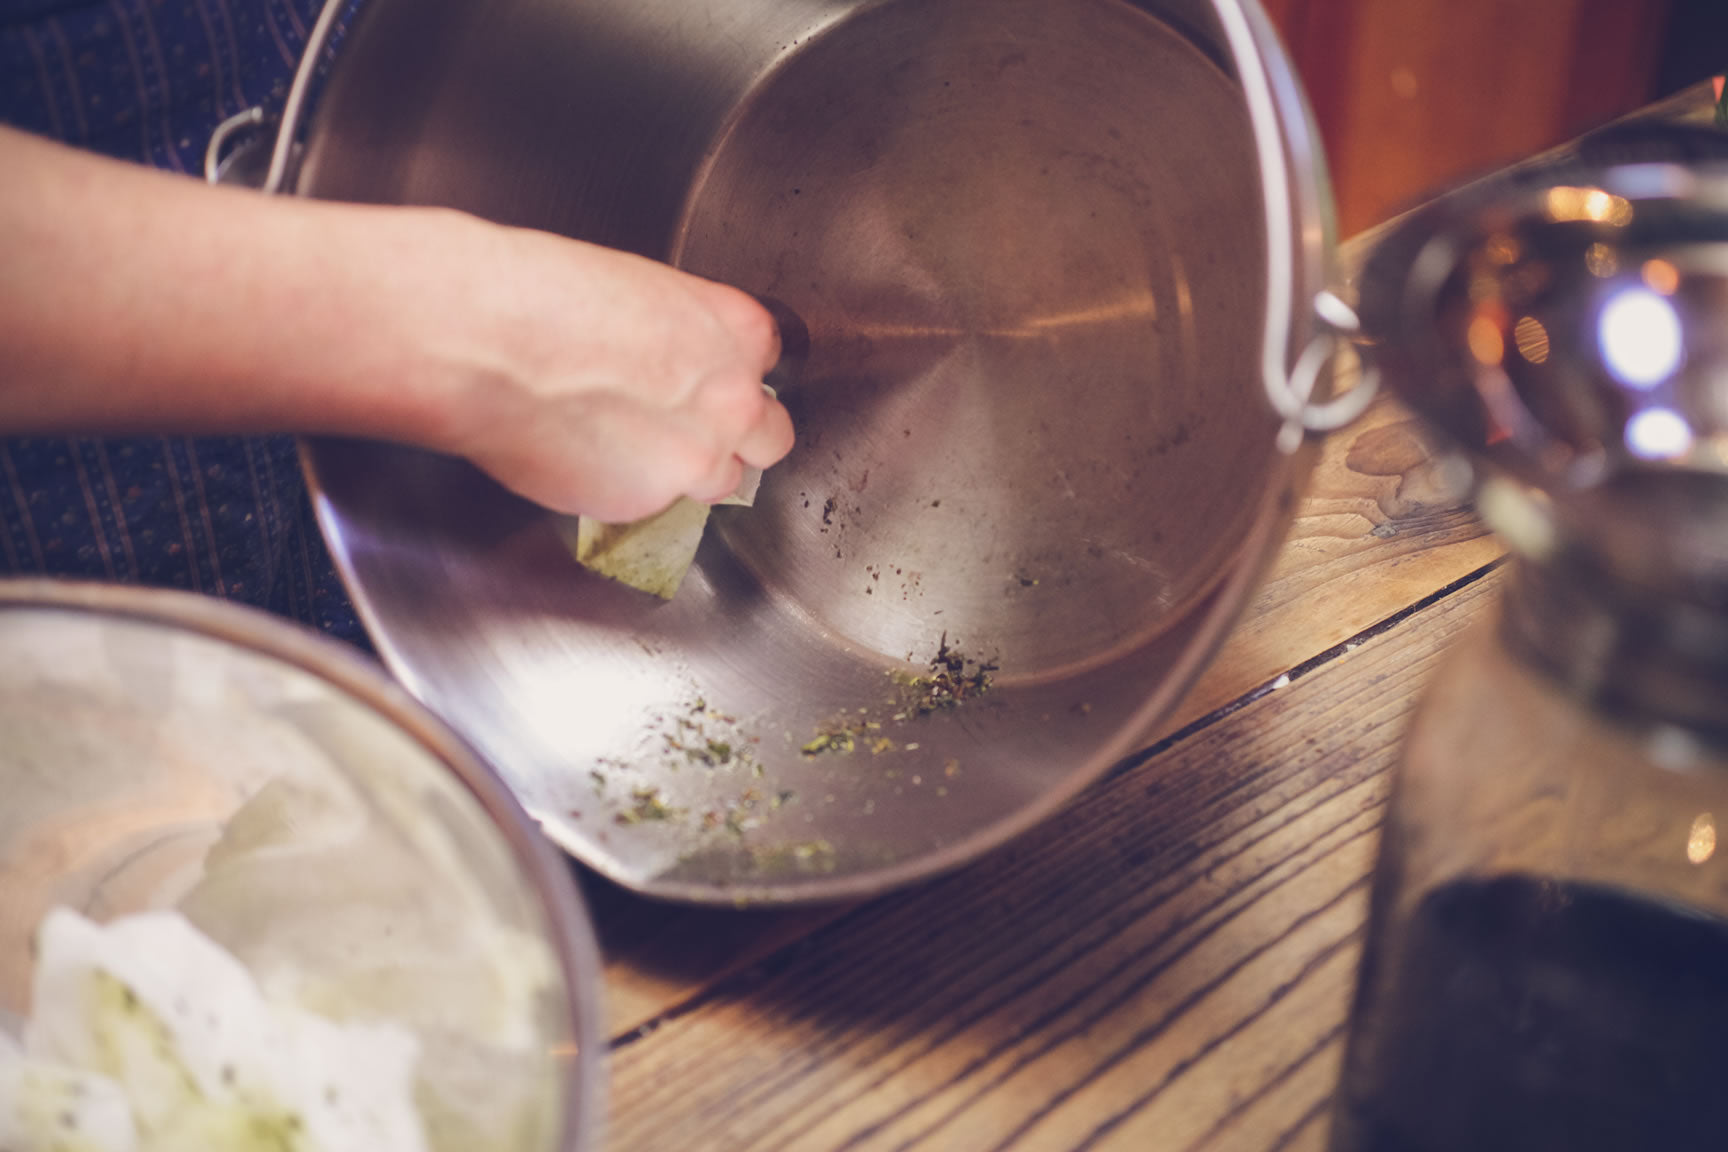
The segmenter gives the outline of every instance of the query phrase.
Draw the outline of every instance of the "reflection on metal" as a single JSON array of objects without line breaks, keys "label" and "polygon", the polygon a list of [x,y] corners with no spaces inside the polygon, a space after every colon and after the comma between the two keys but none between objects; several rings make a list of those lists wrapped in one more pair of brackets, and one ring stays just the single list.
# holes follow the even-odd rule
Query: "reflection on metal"
[{"label": "reflection on metal", "polygon": [[1680,273],[1674,264],[1667,259],[1655,258],[1645,262],[1641,270],[1641,278],[1650,289],[1664,296],[1672,296],[1678,289],[1680,281]]},{"label": "reflection on metal", "polygon": [[1683,335],[1678,314],[1668,299],[1645,288],[1624,288],[1615,293],[1603,308],[1598,323],[1598,341],[1605,365],[1618,380],[1634,388],[1650,389],[1668,379],[1680,366],[1683,348]]},{"label": "reflection on metal", "polygon": [[1601,278],[1607,278],[1616,274],[1619,269],[1618,257],[1612,248],[1605,244],[1598,243],[1590,245],[1585,254],[1586,269],[1594,276]]},{"label": "reflection on metal", "polygon": [[1543,364],[1547,359],[1551,348],[1546,328],[1533,316],[1525,316],[1518,321],[1514,329],[1514,338],[1517,348],[1525,360],[1533,364]]},{"label": "reflection on metal", "polygon": [[1550,219],[1556,222],[1590,222],[1622,227],[1630,223],[1634,214],[1630,201],[1601,189],[1561,185],[1547,191],[1547,210]]},{"label": "reflection on metal", "polygon": [[[1139,291],[1115,300],[1093,305],[1079,305],[1013,319],[1008,322],[974,327],[864,319],[849,326],[850,334],[879,341],[890,340],[1040,339],[1071,330],[1084,330],[1126,324],[1142,327],[1158,323],[1158,300],[1150,291]],[[1177,313],[1191,317],[1192,302],[1185,279],[1176,283]]]},{"label": "reflection on metal", "polygon": [[1520,260],[1523,254],[1522,246],[1516,237],[1507,233],[1498,233],[1488,238],[1483,247],[1484,255],[1490,263],[1501,266],[1511,265]]},{"label": "reflection on metal", "polygon": [[1684,458],[1693,446],[1694,438],[1690,426],[1681,414],[1667,407],[1653,407],[1634,414],[1628,422],[1625,435],[1626,447],[1637,457],[1647,460],[1678,460]]},{"label": "reflection on metal", "polygon": [[[1306,433],[1361,408],[1371,379],[1333,398],[1329,358],[1348,332],[1306,308],[1323,286],[1325,229],[1295,84],[1257,7],[1232,0],[647,0],[373,0],[345,41],[309,123],[294,191],[330,199],[437,204],[631,250],[780,301],[807,325],[810,354],[786,400],[798,423],[798,447],[766,476],[755,508],[719,511],[677,599],[652,603],[575,568],[548,516],[515,500],[460,462],[389,446],[319,440],[306,449],[321,520],[384,659],[395,673],[498,767],[553,840],[618,882],[665,897],[716,903],[859,898],[954,866],[1044,817],[1130,750],[1204,664],[1285,530],[1292,491],[1313,453],[1281,454],[1280,427]],[[892,713],[896,681],[940,652],[944,639],[1001,670],[979,708],[925,717],[880,754],[841,765],[799,751],[841,715]],[[694,765],[663,739],[724,716],[751,750],[749,767]],[[620,822],[638,793],[662,797],[668,818]]]},{"label": "reflection on metal", "polygon": [[[1673,466],[1685,472],[1728,473],[1728,407],[1722,403],[1728,329],[1728,176],[1652,164],[1609,168],[1588,179],[1574,175],[1562,189],[1508,184],[1476,201],[1418,214],[1383,240],[1363,277],[1378,290],[1363,293],[1364,324],[1387,371],[1414,408],[1527,484],[1580,492],[1623,483],[1664,485]],[[1705,496],[1709,485],[1676,480],[1675,514]],[[1728,535],[1714,529],[1698,538],[1711,552]],[[1613,228],[1627,214],[1616,198],[1625,200],[1637,219],[1633,228]],[[1728,500],[1699,514],[1728,518]],[[1497,349],[1485,317],[1493,321],[1508,349]]]},{"label": "reflection on metal", "polygon": [[1504,360],[1504,340],[1499,324],[1489,315],[1480,313],[1470,322],[1467,337],[1472,356],[1481,364],[1492,366],[1500,365]]},{"label": "reflection on metal", "polygon": [[1692,823],[1687,842],[1686,853],[1688,861],[1696,866],[1706,862],[1713,856],[1716,845],[1716,831],[1712,813],[1706,812],[1698,815]]},{"label": "reflection on metal", "polygon": [[1551,503],[1546,494],[1500,477],[1491,477],[1482,484],[1477,497],[1478,510],[1484,522],[1503,539],[1514,553],[1539,562],[1551,556],[1558,542]]}]

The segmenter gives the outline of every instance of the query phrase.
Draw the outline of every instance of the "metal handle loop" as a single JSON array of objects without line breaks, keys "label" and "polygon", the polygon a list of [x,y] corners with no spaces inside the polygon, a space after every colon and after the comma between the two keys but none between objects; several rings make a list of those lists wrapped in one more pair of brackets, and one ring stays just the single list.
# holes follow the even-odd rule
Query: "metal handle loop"
[{"label": "metal handle loop", "polygon": [[222,165],[231,139],[241,131],[261,126],[266,118],[262,107],[254,106],[226,118],[214,129],[208,142],[204,158],[204,176],[209,184],[223,183]]},{"label": "metal handle loop", "polygon": [[[1380,373],[1362,351],[1359,319],[1352,308],[1330,291],[1320,293],[1314,300],[1314,312],[1323,329],[1307,344],[1287,380],[1267,378],[1267,396],[1275,412],[1286,420],[1278,436],[1278,448],[1287,453],[1295,451],[1307,433],[1322,434],[1344,427],[1360,417],[1377,395],[1380,384]],[[1316,405],[1309,402],[1322,369],[1343,344],[1355,345],[1362,362],[1357,382],[1348,392]]]},{"label": "metal handle loop", "polygon": [[282,111],[282,122],[262,189],[267,196],[282,192],[287,183],[290,163],[299,138],[313,81],[318,73],[320,61],[329,45],[345,0],[326,0],[309,35]]},{"label": "metal handle loop", "polygon": [[[309,34],[284,105],[267,169],[259,182],[259,190],[269,195],[281,192],[287,184],[311,89],[322,58],[329,46],[346,0],[325,0],[318,18]],[[262,107],[252,107],[226,119],[213,131],[205,154],[204,173],[206,180],[213,184],[221,182],[223,160],[231,139],[243,129],[261,127],[267,118]]]}]

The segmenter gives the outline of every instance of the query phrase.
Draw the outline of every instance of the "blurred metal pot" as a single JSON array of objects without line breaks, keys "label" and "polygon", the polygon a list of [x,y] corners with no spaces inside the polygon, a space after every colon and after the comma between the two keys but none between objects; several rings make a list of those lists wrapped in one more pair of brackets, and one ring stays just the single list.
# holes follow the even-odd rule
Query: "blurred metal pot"
[{"label": "blurred metal pot", "polygon": [[[281,1001],[333,1019],[402,1027],[416,1039],[416,1100],[431,1148],[581,1152],[599,1141],[604,1070],[598,948],[566,863],[546,846],[501,783],[454,735],[352,649],[256,610],[189,593],[48,581],[0,580],[0,931],[0,1041],[31,1013],[38,927],[52,909],[69,908],[97,922],[171,910],[187,918]],[[253,1021],[229,1001],[199,1005],[232,1021]],[[185,956],[165,953],[133,958],[171,971]],[[261,1039],[238,1022],[231,1038]]]}]

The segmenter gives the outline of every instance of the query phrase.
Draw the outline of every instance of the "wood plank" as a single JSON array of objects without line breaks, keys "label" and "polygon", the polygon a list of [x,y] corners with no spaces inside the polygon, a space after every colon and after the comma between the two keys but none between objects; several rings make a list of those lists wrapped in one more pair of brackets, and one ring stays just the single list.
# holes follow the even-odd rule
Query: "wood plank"
[{"label": "wood plank", "polygon": [[[1385,389],[1357,422],[1324,438],[1306,490],[1284,544],[1253,602],[1214,660],[1160,729],[1159,736],[1174,732],[1500,558],[1504,550],[1476,518],[1467,489],[1468,475],[1418,419]],[[1337,281],[1353,294],[1361,267],[1378,241],[1396,222],[1387,222],[1341,245],[1336,257]],[[1357,385],[1359,364],[1347,356],[1339,365],[1336,389],[1341,392]]]},{"label": "wood plank", "polygon": [[[1355,426],[1328,438],[1289,539],[1243,622],[1156,736],[1176,731],[1484,566],[1500,556],[1499,544],[1480,527],[1459,487],[1406,410],[1384,398]],[[585,878],[605,952],[609,1018],[613,1037],[631,1033],[686,1001],[711,982],[778,949],[836,917],[844,909],[828,908],[775,913],[682,909],[638,899],[598,879]]]},{"label": "wood plank", "polygon": [[1448,644],[1493,600],[1494,575],[1440,600],[1378,636],[1116,776],[1044,827],[958,874],[859,908],[801,943],[713,987],[700,1002],[614,1054],[613,1149],[1080,1149],[1316,1147],[1356,954],[1387,776],[1413,700]]},{"label": "wood plank", "polygon": [[[1410,413],[1390,397],[1381,397],[1358,423],[1327,438],[1290,535],[1253,604],[1206,672],[1153,738],[1177,731],[1490,564],[1503,552],[1477,522],[1458,484]],[[705,986],[776,951],[843,913],[843,908],[737,914],[676,908],[642,900],[586,875],[607,959],[606,977],[612,1036],[628,1036],[698,995]],[[1714,101],[1702,84],[1640,114],[1653,119],[1706,121]],[[1374,229],[1343,246],[1339,254],[1340,277],[1347,285],[1382,229]]]},{"label": "wood plank", "polygon": [[1382,396],[1357,424],[1330,436],[1283,549],[1242,622],[1163,727],[1173,732],[1492,562],[1504,554],[1501,545],[1480,525],[1468,500],[1464,472],[1435,453],[1432,440],[1402,405]]},{"label": "wood plank", "polygon": [[[1172,720],[1173,727],[1205,714],[1431,595],[1499,555],[1496,543],[1482,534],[1405,412],[1384,399],[1355,427],[1330,438],[1288,545],[1234,638]],[[856,919],[819,932],[849,912],[841,907],[779,914],[694,911],[651,904],[597,881],[591,892],[608,957],[615,1034],[627,1041],[618,1081],[629,1104],[625,1133],[643,1133],[640,1076],[654,1077],[691,1036],[704,1040],[713,1006],[704,991],[729,979],[720,1002],[731,1003],[782,967],[802,965],[812,952],[839,971],[834,933],[855,933]],[[1304,1059],[1283,1052],[1267,1069],[1247,1049],[1245,1073],[1207,1066],[1227,1079],[1228,1112],[1214,1116],[1217,1097],[1194,1114],[1213,1121],[1195,1147],[1317,1150],[1324,1145],[1326,1097],[1338,1062],[1340,1015],[1329,1032],[1303,1032],[1316,1044]],[[1114,830],[1092,850],[1072,831],[1073,814],[981,863],[976,874],[1002,879],[1029,853],[1102,854],[1143,870],[1151,850]],[[948,1028],[929,1043],[930,1053],[911,1065],[871,1077],[873,1103],[847,1102],[846,1108],[875,1107],[900,1093],[908,1109],[922,1107],[921,1075],[962,1051],[967,1029]],[[1708,119],[1711,101],[1704,85],[1647,112],[1660,119]],[[1067,893],[1044,888],[1031,895],[1010,890],[1000,894],[1006,912],[1064,903]],[[1239,732],[1245,716],[1178,746],[1205,749],[1235,766],[1222,733]],[[1398,635],[1426,634],[1468,600],[1456,597],[1399,627]],[[1310,730],[1286,729],[1300,759],[1311,756],[1313,734],[1326,731],[1320,719],[1309,717]],[[975,883],[953,915],[964,923],[991,894],[989,885]],[[1082,802],[1076,812],[1122,800],[1122,781],[1113,781]],[[1242,710],[1254,716],[1302,697],[1277,693]],[[1283,751],[1259,738],[1241,745],[1276,766]],[[884,1025],[908,1044],[919,1028],[902,1020]],[[1348,270],[1359,258],[1370,236],[1346,247],[1342,262]],[[797,1042],[770,1024],[763,1033],[776,1048]],[[653,1048],[643,1047],[657,1023],[671,1030]],[[929,914],[942,924],[940,898],[907,894],[895,900],[938,899]],[[798,1135],[767,1146],[817,1147]],[[1162,771],[1145,765],[1129,776],[1143,780]],[[1123,1124],[1141,1124],[1142,1109],[1131,1109]],[[1170,780],[1201,768],[1168,768]],[[727,1060],[723,1047],[697,1060]],[[1201,1071],[1190,1067],[1174,1083],[1192,1080]],[[1167,836],[1175,826],[1166,814],[1159,825]],[[785,949],[815,932],[800,952]],[[857,1142],[867,1147],[886,1123]],[[1324,998],[1325,988],[1307,984],[1310,994]],[[1061,976],[1067,988],[1086,976]],[[868,1013],[851,1027],[868,1028]],[[693,1025],[676,1018],[686,1009]],[[1424,643],[1444,643],[1437,632]]]},{"label": "wood plank", "polygon": [[598,934],[602,953],[608,1036],[616,1040],[640,1033],[717,981],[784,948],[846,913],[851,905],[833,905],[783,911],[683,907],[647,900],[578,867],[576,872]]}]

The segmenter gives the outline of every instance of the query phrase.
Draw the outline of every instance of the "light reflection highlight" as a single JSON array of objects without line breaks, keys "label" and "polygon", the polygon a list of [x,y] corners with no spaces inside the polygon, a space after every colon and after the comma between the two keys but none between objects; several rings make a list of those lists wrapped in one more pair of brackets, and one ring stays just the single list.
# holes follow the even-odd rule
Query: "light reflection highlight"
[{"label": "light reflection highlight", "polygon": [[1598,340],[1603,359],[1610,372],[1623,383],[1638,389],[1650,389],[1672,376],[1680,366],[1683,341],[1679,316],[1668,299],[1642,286],[1617,291],[1603,308],[1599,319]]},{"label": "light reflection highlight", "polygon": [[1631,201],[1602,189],[1562,185],[1549,189],[1547,196],[1547,207],[1549,218],[1557,222],[1587,222],[1603,223],[1619,227],[1630,223],[1634,213]]},{"label": "light reflection highlight", "polygon": [[1491,366],[1502,364],[1504,357],[1504,340],[1498,324],[1488,315],[1478,314],[1470,323],[1467,333],[1467,340],[1471,353],[1479,363]]},{"label": "light reflection highlight", "polygon": [[1522,249],[1516,237],[1506,233],[1496,233],[1485,243],[1485,253],[1489,261],[1497,265],[1510,265],[1515,263],[1522,257]]},{"label": "light reflection highlight", "polygon": [[[1109,326],[1123,323],[1156,324],[1158,317],[1158,301],[1150,292],[1140,291],[1106,303],[1027,317],[1015,323],[973,327],[892,322],[856,321],[849,326],[850,331],[876,339],[899,340],[959,339],[978,337],[1013,339],[1036,339],[1057,332]],[[1177,283],[1178,311],[1186,322],[1192,323],[1194,307],[1186,278],[1179,276]]]},{"label": "light reflection highlight", "polygon": [[1586,268],[1596,278],[1609,278],[1619,271],[1618,257],[1612,248],[1605,244],[1597,243],[1589,246],[1585,255]]},{"label": "light reflection highlight", "polygon": [[1646,460],[1675,460],[1687,456],[1693,445],[1693,435],[1687,420],[1670,408],[1656,407],[1639,411],[1628,422],[1625,433],[1626,446],[1634,455]]},{"label": "light reflection highlight", "polygon": [[1716,831],[1712,814],[1707,812],[1698,815],[1693,822],[1689,834],[1686,849],[1687,860],[1694,865],[1703,864],[1713,856],[1716,845]]},{"label": "light reflection highlight", "polygon": [[1517,321],[1514,330],[1514,341],[1520,353],[1530,364],[1541,364],[1547,361],[1550,350],[1549,334],[1539,320],[1532,316],[1526,316]]},{"label": "light reflection highlight", "polygon": [[1650,289],[1664,296],[1672,296],[1678,290],[1680,276],[1679,271],[1673,263],[1665,259],[1655,258],[1645,262],[1641,270],[1641,278]]}]

